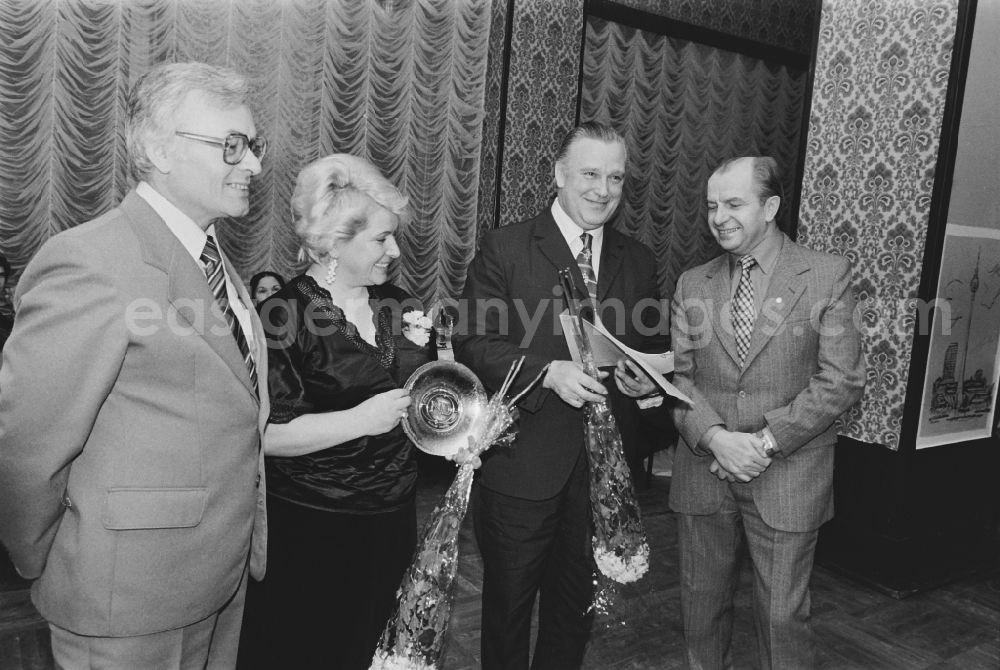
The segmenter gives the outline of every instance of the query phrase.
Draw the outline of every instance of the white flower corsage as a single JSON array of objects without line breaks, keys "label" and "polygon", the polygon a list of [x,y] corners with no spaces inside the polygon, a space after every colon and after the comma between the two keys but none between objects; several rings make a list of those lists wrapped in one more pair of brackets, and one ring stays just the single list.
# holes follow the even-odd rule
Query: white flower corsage
[{"label": "white flower corsage", "polygon": [[426,346],[429,341],[432,324],[431,319],[420,310],[411,310],[403,314],[403,333],[406,338],[418,346]]}]

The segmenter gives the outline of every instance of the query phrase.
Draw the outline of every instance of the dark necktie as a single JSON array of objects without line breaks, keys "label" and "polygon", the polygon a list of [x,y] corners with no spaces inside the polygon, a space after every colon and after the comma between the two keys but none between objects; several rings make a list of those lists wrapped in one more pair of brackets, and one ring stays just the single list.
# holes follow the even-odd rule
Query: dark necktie
[{"label": "dark necktie", "polygon": [[243,330],[229,304],[223,267],[219,250],[213,236],[208,235],[201,257],[209,287],[225,317],[236,341],[248,371],[255,393],[259,393],[256,368]]},{"label": "dark necktie", "polygon": [[592,248],[591,250],[592,236],[585,232],[579,237],[583,243],[583,247],[576,257],[591,303],[596,305],[597,293],[597,278],[592,263]]},{"label": "dark necktie", "polygon": [[741,267],[741,276],[736,291],[733,303],[732,316],[732,322],[739,361],[742,366],[748,351],[755,318],[754,291],[750,276],[751,269],[757,264],[753,256],[745,255],[738,260]]}]

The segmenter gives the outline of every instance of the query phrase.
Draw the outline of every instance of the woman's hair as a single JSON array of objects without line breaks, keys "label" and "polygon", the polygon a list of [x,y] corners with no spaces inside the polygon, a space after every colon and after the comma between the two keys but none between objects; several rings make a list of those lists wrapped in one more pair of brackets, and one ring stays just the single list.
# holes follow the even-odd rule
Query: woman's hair
[{"label": "woman's hair", "polygon": [[252,298],[260,282],[266,277],[271,277],[276,280],[280,287],[285,287],[285,280],[278,274],[272,271],[265,271],[267,270],[256,273],[251,277],[249,291]]},{"label": "woman's hair", "polygon": [[368,225],[367,219],[359,215],[359,210],[365,205],[364,198],[368,198],[397,217],[399,226],[405,226],[409,218],[408,199],[368,160],[349,154],[334,154],[316,160],[302,169],[297,178],[291,201],[294,230],[301,243],[299,258],[320,261],[328,256],[337,240],[350,240]]},{"label": "woman's hair", "polygon": [[168,140],[176,130],[176,113],[190,93],[198,93],[209,103],[225,110],[249,104],[250,88],[246,78],[231,69],[195,62],[161,64],[143,75],[136,83],[127,99],[125,125],[126,145],[130,161],[130,175],[137,180],[144,179],[154,168],[147,155],[147,150],[152,144]]},{"label": "woman's hair", "polygon": [[2,268],[4,277],[9,281],[11,277],[12,268],[10,263],[6,256],[0,253],[0,268]]}]

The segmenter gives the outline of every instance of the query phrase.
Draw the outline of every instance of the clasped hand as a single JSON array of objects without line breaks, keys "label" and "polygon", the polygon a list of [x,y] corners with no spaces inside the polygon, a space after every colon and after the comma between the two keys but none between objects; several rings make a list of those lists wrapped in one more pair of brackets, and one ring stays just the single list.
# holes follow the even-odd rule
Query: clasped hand
[{"label": "clasped hand", "polygon": [[722,429],[717,431],[708,444],[708,448],[715,457],[709,469],[721,480],[748,482],[762,474],[771,463],[772,459],[764,455],[764,440],[750,433],[733,432]]}]

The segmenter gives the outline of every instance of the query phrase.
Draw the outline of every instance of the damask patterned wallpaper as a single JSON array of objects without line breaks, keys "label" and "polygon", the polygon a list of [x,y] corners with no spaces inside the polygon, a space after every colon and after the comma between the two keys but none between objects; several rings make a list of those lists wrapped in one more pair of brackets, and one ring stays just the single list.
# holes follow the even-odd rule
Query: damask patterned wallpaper
[{"label": "damask patterned wallpaper", "polygon": [[770,45],[808,54],[810,50],[816,4],[814,0],[679,0],[617,0],[618,4]]},{"label": "damask patterned wallpaper", "polygon": [[811,247],[841,254],[853,261],[861,327],[865,336],[868,383],[862,400],[845,418],[841,433],[856,439],[897,449],[906,391],[917,297],[957,14],[958,0],[865,0],[824,0],[822,15],[799,220],[799,241]]},{"label": "damask patterned wallpaper", "polygon": [[500,196],[500,223],[504,225],[535,215],[554,193],[552,186],[553,158],[562,137],[574,124],[577,104],[580,49],[583,25],[583,0],[519,0],[515,3],[511,39],[511,52]]},{"label": "damask patterned wallpaper", "polygon": [[[500,108],[503,98],[504,50],[506,37],[510,28],[507,24],[508,0],[491,0],[491,22],[484,102],[484,112],[482,150],[480,161],[479,191],[477,215],[477,228],[479,235],[493,225],[497,200],[497,187],[499,142],[501,129],[501,116],[507,110]],[[469,262],[476,249],[472,247],[469,251]]]}]

